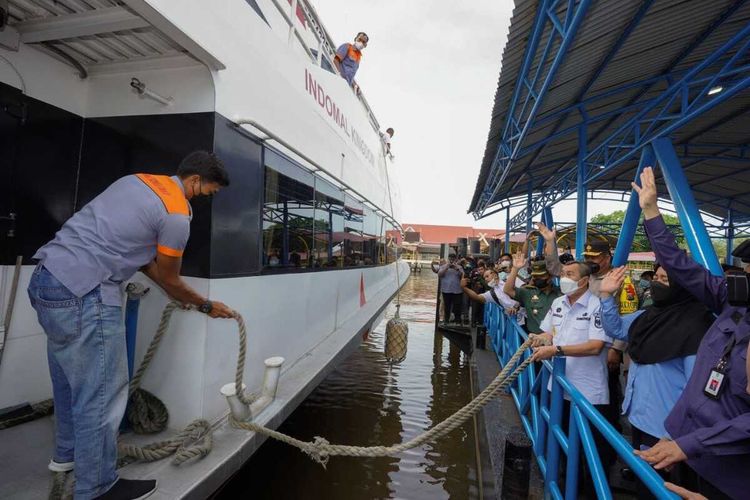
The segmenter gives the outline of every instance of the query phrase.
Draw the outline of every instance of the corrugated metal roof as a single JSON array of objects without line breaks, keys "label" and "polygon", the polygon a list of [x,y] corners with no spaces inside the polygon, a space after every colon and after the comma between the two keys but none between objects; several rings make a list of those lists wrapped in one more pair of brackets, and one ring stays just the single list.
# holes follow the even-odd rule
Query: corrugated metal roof
[{"label": "corrugated metal roof", "polygon": [[[9,25],[21,32],[21,41],[38,48],[68,64],[80,64],[86,71],[95,70],[98,66],[112,68],[115,63],[151,62],[159,58],[174,58],[181,56],[185,58],[185,64],[189,64],[193,55],[185,48],[135,13],[123,2],[115,0],[9,0]],[[97,29],[93,27],[97,22],[105,28]]]},{"label": "corrugated metal roof", "polygon": [[[594,0],[549,88],[533,123],[521,145],[522,154],[512,163],[508,175],[489,204],[526,195],[531,182],[533,192],[540,192],[555,181],[561,172],[573,168],[579,145],[576,127],[584,121],[578,112],[560,112],[584,101],[588,102],[586,112],[592,117],[611,111],[614,115],[588,126],[589,150],[633,117],[641,108],[629,108],[632,104],[655,98],[669,85],[666,79],[642,85],[597,99],[592,99],[614,89],[675,72],[685,72],[703,60],[750,22],[750,2],[737,0],[655,0],[651,2],[636,0]],[[507,120],[511,101],[529,42],[540,2],[535,0],[516,0],[491,117],[488,139],[478,181],[469,211],[476,210],[491,174],[493,164]],[[693,165],[689,159],[683,160],[689,183],[696,185],[695,195],[703,210],[723,218],[727,210],[727,201],[730,197],[737,212],[750,216],[750,169],[741,168],[737,160],[711,157]],[[750,92],[744,91],[678,129],[671,137],[679,153],[681,144],[696,143],[738,146],[750,143]],[[609,171],[591,185],[590,189],[629,190],[637,162],[636,158]],[[542,63],[542,73],[546,72],[559,44],[559,36],[545,61],[541,61],[540,55],[548,37],[546,33],[540,40],[531,68],[534,72]],[[641,8],[647,9],[616,52],[606,59]],[[567,128],[571,132],[538,147],[534,145]],[[519,103],[523,102],[528,90],[525,86],[520,90]],[[561,15],[569,2],[561,2],[557,13]],[[689,156],[700,156],[701,151],[692,149]],[[715,154],[716,147],[705,150],[704,154]]]}]

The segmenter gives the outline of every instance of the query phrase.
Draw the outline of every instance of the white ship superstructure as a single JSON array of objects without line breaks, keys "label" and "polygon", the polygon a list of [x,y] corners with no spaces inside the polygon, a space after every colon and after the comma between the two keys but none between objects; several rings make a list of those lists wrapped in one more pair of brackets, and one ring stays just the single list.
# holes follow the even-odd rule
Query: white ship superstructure
[{"label": "white ship superstructure", "polygon": [[[259,422],[276,427],[342,357],[354,349],[408,275],[408,267],[397,259],[399,193],[378,133],[379,125],[363,96],[357,96],[332,66],[333,43],[308,2],[297,0],[124,0],[11,0],[7,2],[8,23],[0,33],[0,221],[0,311],[15,297],[0,364],[0,409],[46,400],[52,396],[46,360],[46,338],[27,299],[26,288],[35,264],[30,258],[72,214],[119,177],[138,172],[172,174],[183,155],[195,149],[213,150],[226,164],[232,184],[208,204],[196,205],[182,271],[192,286],[203,294],[231,305],[243,315],[248,325],[248,356],[244,379],[250,391],[260,388],[266,357],[285,357],[277,399],[259,416]],[[227,404],[219,389],[232,380],[237,353],[236,323],[212,320],[195,312],[178,312],[142,385],[163,400],[170,412],[169,429],[178,429],[199,416],[217,425],[215,449],[202,462],[178,468],[165,461],[126,467],[125,477],[159,477],[161,498],[206,497],[242,465],[262,440],[226,426]],[[52,420],[47,418],[1,431],[0,498],[37,498],[47,493],[47,462],[52,450]],[[135,362],[136,366],[151,339],[168,298],[142,275],[132,278],[153,288],[140,302]],[[16,255],[23,257],[18,286],[13,288]]]}]

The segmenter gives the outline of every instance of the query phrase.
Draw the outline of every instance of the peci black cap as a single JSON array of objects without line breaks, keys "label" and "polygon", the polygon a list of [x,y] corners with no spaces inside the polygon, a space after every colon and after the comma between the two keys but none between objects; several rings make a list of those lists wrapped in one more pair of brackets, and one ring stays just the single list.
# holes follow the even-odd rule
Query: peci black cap
[{"label": "peci black cap", "polygon": [[732,255],[734,257],[740,258],[743,263],[750,263],[750,239],[743,242],[733,250]]}]

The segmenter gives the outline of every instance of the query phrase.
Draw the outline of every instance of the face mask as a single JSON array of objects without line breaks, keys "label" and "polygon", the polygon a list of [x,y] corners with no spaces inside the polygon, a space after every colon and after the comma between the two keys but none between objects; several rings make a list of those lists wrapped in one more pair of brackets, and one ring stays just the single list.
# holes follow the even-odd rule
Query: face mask
[{"label": "face mask", "polygon": [[574,280],[567,277],[562,277],[560,280],[560,288],[563,294],[568,295],[572,294],[579,290],[578,282]]},{"label": "face mask", "polygon": [[650,287],[651,283],[649,280],[641,279],[639,282],[640,287],[645,290],[646,289],[647,289]]},{"label": "face mask", "polygon": [[671,297],[671,289],[670,287],[659,282],[653,282],[651,285],[651,295],[653,300],[656,305],[667,303]]},{"label": "face mask", "polygon": [[506,281],[507,279],[508,273],[504,271],[500,273],[499,274],[499,279],[503,281]]},{"label": "face mask", "polygon": [[527,280],[530,276],[530,275],[527,269],[525,268],[523,268],[519,270],[518,275],[522,280]]},{"label": "face mask", "polygon": [[548,279],[546,278],[535,278],[533,282],[534,286],[541,289],[546,287],[548,284]]},{"label": "face mask", "polygon": [[493,279],[488,282],[488,286],[492,287],[493,288],[497,286],[498,285],[498,281],[497,279]]},{"label": "face mask", "polygon": [[584,264],[588,265],[591,270],[591,273],[595,275],[599,273],[600,269],[600,265],[597,263],[591,260],[586,260]]},{"label": "face mask", "polygon": [[503,269],[509,269],[511,266],[511,262],[509,261],[501,261],[500,266]]},{"label": "face mask", "polygon": [[356,41],[354,44],[354,46],[357,50],[362,51],[364,48],[364,43],[360,41]]}]

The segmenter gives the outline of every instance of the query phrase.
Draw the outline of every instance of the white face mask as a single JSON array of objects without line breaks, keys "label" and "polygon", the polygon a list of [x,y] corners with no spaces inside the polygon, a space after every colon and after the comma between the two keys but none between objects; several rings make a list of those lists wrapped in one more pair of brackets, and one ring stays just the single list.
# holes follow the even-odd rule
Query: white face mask
[{"label": "white face mask", "polygon": [[488,285],[493,288],[497,286],[498,285],[498,281],[497,279],[493,279],[488,282]]},{"label": "white face mask", "polygon": [[365,46],[363,42],[359,41],[354,42],[354,46],[357,50],[361,51],[363,50]]},{"label": "white face mask", "polygon": [[579,290],[578,282],[570,278],[566,277],[562,277],[560,280],[560,289],[564,295],[568,295],[572,294]]}]

